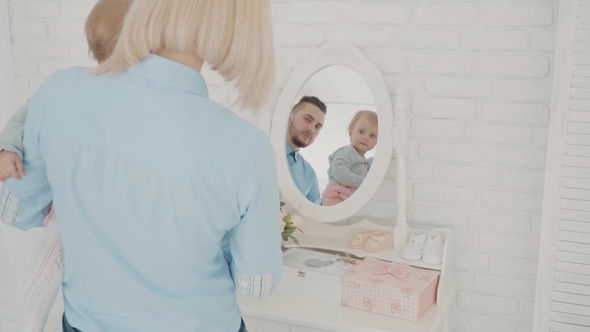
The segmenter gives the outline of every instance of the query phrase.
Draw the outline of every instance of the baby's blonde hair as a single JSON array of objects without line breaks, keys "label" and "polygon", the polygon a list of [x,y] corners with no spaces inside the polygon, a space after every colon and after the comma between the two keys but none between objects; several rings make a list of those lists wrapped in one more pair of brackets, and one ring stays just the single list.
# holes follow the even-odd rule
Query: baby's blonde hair
[{"label": "baby's blonde hair", "polygon": [[91,10],[85,24],[85,32],[89,48],[90,55],[100,62],[106,60],[112,53],[114,48],[126,14],[133,0],[99,0]]},{"label": "baby's blonde hair", "polygon": [[376,113],[372,111],[366,110],[361,110],[356,113],[353,117],[348,127],[349,135],[351,134],[354,127],[357,122],[363,117],[365,117],[374,124],[378,126],[378,117]]},{"label": "baby's blonde hair", "polygon": [[111,57],[97,68],[96,74],[109,72],[115,74],[120,73],[154,53],[164,50],[193,54],[209,63],[229,81],[236,80],[235,84],[239,92],[238,103],[255,111],[264,106],[274,88],[275,76],[275,52],[273,43],[270,0],[142,0],[133,2],[126,17],[118,40]]}]

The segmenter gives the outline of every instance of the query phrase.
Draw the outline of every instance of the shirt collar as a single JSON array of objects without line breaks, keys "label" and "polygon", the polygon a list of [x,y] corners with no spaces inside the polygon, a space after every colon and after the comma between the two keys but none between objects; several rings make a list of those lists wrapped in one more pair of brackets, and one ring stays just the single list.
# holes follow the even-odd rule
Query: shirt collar
[{"label": "shirt collar", "polygon": [[205,81],[201,74],[195,69],[188,66],[159,56],[152,54],[139,63],[130,67],[129,70],[134,73],[142,76],[148,79],[170,87],[186,91],[208,98],[208,89]]},{"label": "shirt collar", "polygon": [[294,161],[295,162],[297,162],[298,156],[299,155],[298,151],[295,151],[295,153],[292,152],[294,152],[290,145],[287,142],[286,144],[287,158],[289,154],[291,154]]}]

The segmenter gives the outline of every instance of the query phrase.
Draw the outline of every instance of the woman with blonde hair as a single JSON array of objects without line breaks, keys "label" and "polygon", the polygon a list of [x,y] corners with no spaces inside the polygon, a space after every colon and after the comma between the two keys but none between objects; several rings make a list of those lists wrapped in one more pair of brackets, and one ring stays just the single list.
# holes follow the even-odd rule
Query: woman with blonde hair
[{"label": "woman with blonde hair", "polygon": [[269,0],[142,0],[133,2],[125,19],[112,55],[92,72],[78,66],[57,72],[45,81],[30,100],[23,138],[25,175],[21,180],[8,180],[1,193],[0,210],[5,222],[22,229],[41,226],[51,201],[60,227],[65,255],[63,289],[65,301],[64,331],[245,331],[236,299],[236,291],[251,297],[265,297],[272,293],[279,282],[281,266],[277,175],[273,150],[265,134],[226,108],[210,100],[205,82],[200,73],[203,63],[208,62],[228,80],[236,83],[241,105],[254,110],[262,108],[274,86],[274,57]]}]

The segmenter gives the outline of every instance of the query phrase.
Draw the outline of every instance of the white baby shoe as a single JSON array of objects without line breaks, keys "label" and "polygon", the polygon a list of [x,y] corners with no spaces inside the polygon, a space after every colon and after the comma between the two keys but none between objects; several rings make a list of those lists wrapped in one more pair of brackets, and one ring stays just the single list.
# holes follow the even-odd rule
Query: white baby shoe
[{"label": "white baby shoe", "polygon": [[412,261],[419,260],[422,258],[425,242],[426,244],[426,231],[422,229],[412,230],[412,233],[407,244],[402,253],[402,257],[403,259]]},{"label": "white baby shoe", "polygon": [[424,245],[423,257],[422,259],[425,263],[434,265],[442,263],[443,251],[443,241],[441,236],[438,231],[432,231],[428,233],[428,234],[425,246]]}]

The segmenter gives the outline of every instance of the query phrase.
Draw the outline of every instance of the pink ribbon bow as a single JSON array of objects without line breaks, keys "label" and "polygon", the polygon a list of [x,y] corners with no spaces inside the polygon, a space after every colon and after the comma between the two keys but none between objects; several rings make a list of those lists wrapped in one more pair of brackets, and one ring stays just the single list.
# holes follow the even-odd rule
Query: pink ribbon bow
[{"label": "pink ribbon bow", "polygon": [[399,263],[395,265],[390,264],[383,261],[380,265],[373,269],[373,275],[382,275],[389,274],[399,279],[404,279],[409,271],[409,265],[405,262]]}]

